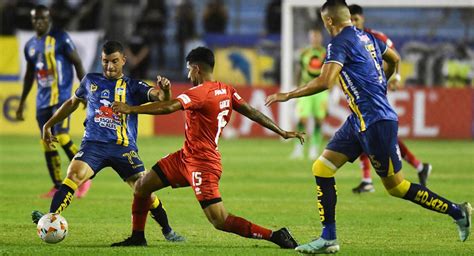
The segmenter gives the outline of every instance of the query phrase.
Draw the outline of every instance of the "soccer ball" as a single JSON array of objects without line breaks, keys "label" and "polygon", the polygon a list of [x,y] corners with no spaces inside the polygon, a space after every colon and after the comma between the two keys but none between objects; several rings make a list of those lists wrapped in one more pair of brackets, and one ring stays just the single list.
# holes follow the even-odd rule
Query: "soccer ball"
[{"label": "soccer ball", "polygon": [[47,243],[57,243],[63,240],[67,236],[68,230],[68,225],[66,219],[60,215],[55,213],[48,213],[41,217],[37,225],[37,233],[40,238]]}]

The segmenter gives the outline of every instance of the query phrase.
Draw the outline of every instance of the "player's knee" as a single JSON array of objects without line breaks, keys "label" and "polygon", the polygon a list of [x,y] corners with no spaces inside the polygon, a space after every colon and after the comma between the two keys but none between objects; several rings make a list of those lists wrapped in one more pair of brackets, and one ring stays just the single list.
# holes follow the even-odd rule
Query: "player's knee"
[{"label": "player's knee", "polygon": [[334,177],[335,174],[337,170],[337,168],[334,164],[324,157],[320,156],[313,164],[312,168],[312,172],[314,176],[328,178]]},{"label": "player's knee", "polygon": [[69,167],[67,174],[67,178],[71,180],[80,186],[81,184],[92,177],[93,173],[93,171],[88,169],[88,168],[81,164],[76,163],[73,161]]},{"label": "player's knee", "polygon": [[405,180],[404,180],[396,186],[392,188],[387,190],[390,195],[395,197],[402,198],[405,196],[409,189],[411,184],[409,181]]}]

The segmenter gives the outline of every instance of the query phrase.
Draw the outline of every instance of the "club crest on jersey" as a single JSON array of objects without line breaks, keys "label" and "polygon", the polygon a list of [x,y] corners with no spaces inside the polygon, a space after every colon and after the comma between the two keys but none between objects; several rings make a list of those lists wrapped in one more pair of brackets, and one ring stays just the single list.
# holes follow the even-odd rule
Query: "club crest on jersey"
[{"label": "club crest on jersey", "polygon": [[90,86],[90,90],[91,92],[95,92],[97,90],[98,86],[94,84],[91,84]]},{"label": "club crest on jersey", "polygon": [[107,89],[106,89],[101,92],[101,96],[99,97],[103,98],[107,98],[108,100],[110,93],[111,92]]}]

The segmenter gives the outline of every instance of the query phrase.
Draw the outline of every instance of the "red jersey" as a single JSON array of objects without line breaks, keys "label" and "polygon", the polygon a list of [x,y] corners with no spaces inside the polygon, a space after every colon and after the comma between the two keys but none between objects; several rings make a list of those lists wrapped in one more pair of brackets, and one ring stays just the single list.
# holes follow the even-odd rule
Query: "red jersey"
[{"label": "red jersey", "polygon": [[378,39],[385,43],[389,48],[394,49],[394,45],[392,41],[383,33],[379,31],[367,28],[364,28],[364,31],[373,35]]},{"label": "red jersey", "polygon": [[185,111],[185,140],[183,148],[184,158],[186,164],[217,170],[221,170],[221,157],[218,148],[218,141],[224,128],[230,119],[233,107],[244,103],[244,101],[232,86],[227,85],[220,82],[204,82],[203,84],[193,87],[181,94],[177,97]]}]

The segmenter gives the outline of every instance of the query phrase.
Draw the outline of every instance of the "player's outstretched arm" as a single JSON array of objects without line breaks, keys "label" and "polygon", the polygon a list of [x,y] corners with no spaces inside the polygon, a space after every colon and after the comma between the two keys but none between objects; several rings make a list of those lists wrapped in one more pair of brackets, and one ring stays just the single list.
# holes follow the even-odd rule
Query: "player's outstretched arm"
[{"label": "player's outstretched arm", "polygon": [[385,52],[382,57],[386,64],[385,66],[384,64],[384,72],[386,76],[387,80],[393,75],[396,69],[399,64],[400,60],[400,58],[398,54],[395,50],[388,48]]},{"label": "player's outstretched arm", "polygon": [[332,62],[323,64],[320,76],[310,81],[309,83],[290,92],[284,93],[278,93],[270,95],[266,99],[266,107],[276,102],[284,102],[290,99],[295,98],[316,94],[323,91],[328,89],[336,83],[336,79],[342,69],[342,65],[335,63]]},{"label": "player's outstretched arm", "polygon": [[81,82],[85,74],[86,74],[80,58],[77,52],[77,50],[73,50],[75,51],[70,52],[67,56],[74,66],[76,73],[77,77]]},{"label": "player's outstretched arm", "polygon": [[154,102],[137,106],[130,106],[124,103],[120,102],[115,102],[111,105],[114,112],[126,114],[143,114],[158,115],[162,115],[172,113],[183,109],[182,104],[176,99],[170,101]]},{"label": "player's outstretched arm", "polygon": [[54,148],[54,146],[53,142],[57,142],[57,139],[52,135],[51,128],[52,127],[56,124],[62,121],[66,118],[77,109],[81,101],[80,99],[74,96],[73,96],[62,104],[61,106],[53,115],[44,125],[42,129],[43,129],[43,135],[42,140],[48,145],[49,145]]},{"label": "player's outstretched arm", "polygon": [[234,109],[241,114],[252,120],[269,129],[278,134],[282,137],[286,139],[291,138],[298,138],[303,145],[304,141],[304,133],[300,132],[291,132],[283,130],[268,117],[248,104],[247,102],[242,104],[234,106]]},{"label": "player's outstretched arm", "polygon": [[171,98],[171,83],[166,77],[158,76],[157,75],[156,85],[157,85],[156,89],[153,89],[150,93],[150,100],[153,101],[169,101]]},{"label": "player's outstretched arm", "polygon": [[20,102],[18,108],[16,112],[16,119],[23,122],[24,118],[23,114],[24,108],[24,104],[26,99],[28,95],[31,90],[34,80],[34,66],[31,62],[27,62],[27,67],[26,72],[24,77],[22,94],[21,95]]}]

